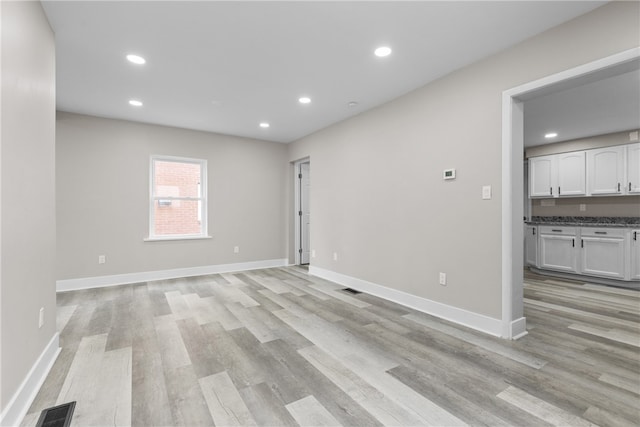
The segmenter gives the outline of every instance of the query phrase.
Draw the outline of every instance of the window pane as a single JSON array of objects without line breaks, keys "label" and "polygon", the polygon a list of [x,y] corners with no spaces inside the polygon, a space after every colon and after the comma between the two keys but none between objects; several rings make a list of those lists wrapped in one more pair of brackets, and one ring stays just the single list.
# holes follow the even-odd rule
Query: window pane
[{"label": "window pane", "polygon": [[169,200],[157,199],[154,204],[154,234],[158,236],[167,235],[194,235],[201,234],[202,230],[201,220],[199,222],[199,201],[183,200]]},{"label": "window pane", "polygon": [[195,198],[200,197],[199,187],[201,176],[200,164],[157,160],[154,162],[155,170],[154,195],[157,197],[190,197]]}]

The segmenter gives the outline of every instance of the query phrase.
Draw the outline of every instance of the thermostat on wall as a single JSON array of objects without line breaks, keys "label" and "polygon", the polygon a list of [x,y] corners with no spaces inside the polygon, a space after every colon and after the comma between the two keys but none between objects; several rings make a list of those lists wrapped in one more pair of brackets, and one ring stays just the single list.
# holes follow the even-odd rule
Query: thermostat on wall
[{"label": "thermostat on wall", "polygon": [[447,169],[443,171],[443,178],[444,180],[448,180],[455,179],[456,175],[456,170],[454,169]]}]

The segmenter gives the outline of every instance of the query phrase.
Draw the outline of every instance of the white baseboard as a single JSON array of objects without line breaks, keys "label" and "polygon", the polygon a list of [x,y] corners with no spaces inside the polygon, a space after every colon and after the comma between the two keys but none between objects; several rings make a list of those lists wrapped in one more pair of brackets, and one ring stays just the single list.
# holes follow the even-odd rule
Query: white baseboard
[{"label": "white baseboard", "polygon": [[227,264],[193,267],[164,270],[103,276],[83,278],[58,280],[55,287],[58,292],[112,286],[152,281],[213,274],[286,266],[288,263],[288,259],[284,258],[282,259],[277,259]]},{"label": "white baseboard", "polygon": [[46,378],[61,350],[59,346],[59,334],[56,332],[37,360],[32,367],[15,394],[13,396],[0,416],[0,426],[16,426],[20,424]]},{"label": "white baseboard", "polygon": [[516,340],[523,337],[528,333],[526,329],[526,320],[525,316],[515,320],[510,323],[510,335],[511,339]]},{"label": "white baseboard", "polygon": [[370,282],[314,266],[309,266],[309,274],[388,300],[431,315],[495,336],[502,336],[502,324],[501,320],[493,318],[441,303],[420,297]]}]

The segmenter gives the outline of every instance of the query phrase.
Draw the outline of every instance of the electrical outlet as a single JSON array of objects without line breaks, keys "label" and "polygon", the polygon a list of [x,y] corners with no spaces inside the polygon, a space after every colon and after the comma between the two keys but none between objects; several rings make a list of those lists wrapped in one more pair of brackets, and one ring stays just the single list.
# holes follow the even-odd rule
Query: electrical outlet
[{"label": "electrical outlet", "polygon": [[104,255],[99,255],[98,258],[98,264],[105,264],[106,262],[106,256]]},{"label": "electrical outlet", "polygon": [[315,249],[312,249],[311,252],[311,257],[314,258],[316,257],[316,253]]},{"label": "electrical outlet", "polygon": [[339,253],[335,252],[333,254],[333,260],[336,261],[338,260],[338,254]]},{"label": "electrical outlet", "polygon": [[582,212],[586,211],[586,204],[580,204],[579,206],[579,210]]},{"label": "electrical outlet", "polygon": [[43,328],[42,327],[44,324],[44,307],[41,307],[39,311],[39,328]]},{"label": "electrical outlet", "polygon": [[440,272],[439,275],[439,284],[445,286],[446,286],[446,273]]},{"label": "electrical outlet", "polygon": [[234,246],[234,250],[233,248],[234,253],[239,253],[240,249],[239,246]]}]

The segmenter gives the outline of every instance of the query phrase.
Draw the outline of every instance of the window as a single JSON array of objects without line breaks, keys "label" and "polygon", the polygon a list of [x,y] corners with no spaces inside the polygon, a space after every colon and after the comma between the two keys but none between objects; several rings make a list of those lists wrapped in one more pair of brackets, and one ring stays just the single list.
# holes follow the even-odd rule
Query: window
[{"label": "window", "polygon": [[159,156],[151,156],[150,185],[150,203],[149,240],[192,238],[200,238],[207,237],[206,210],[206,160]]}]

